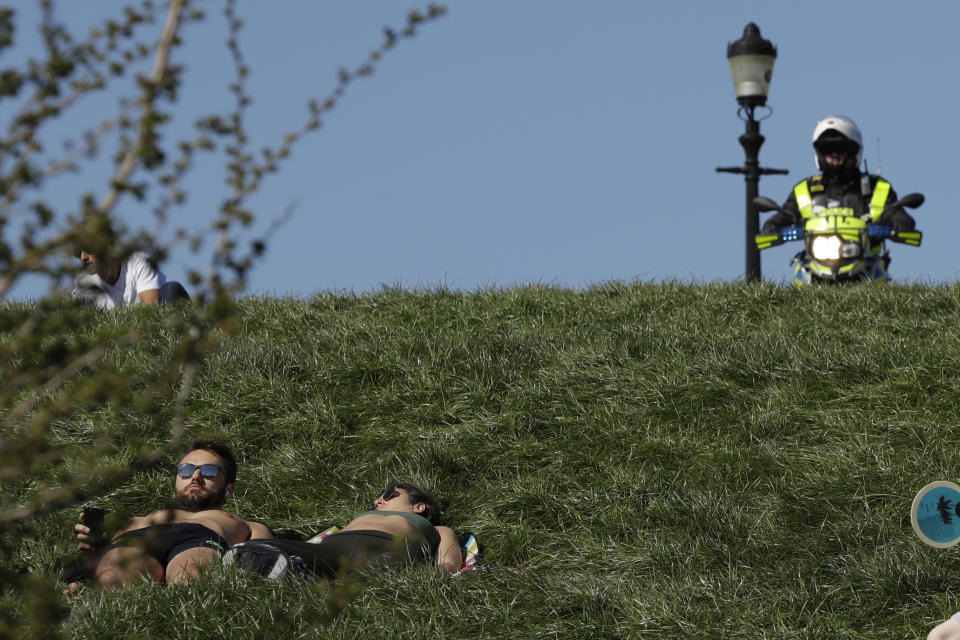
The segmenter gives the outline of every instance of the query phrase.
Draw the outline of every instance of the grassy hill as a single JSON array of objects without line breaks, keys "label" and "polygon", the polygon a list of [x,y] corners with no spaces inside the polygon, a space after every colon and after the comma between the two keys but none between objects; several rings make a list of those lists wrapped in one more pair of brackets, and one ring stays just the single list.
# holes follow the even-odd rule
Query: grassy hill
[{"label": "grassy hill", "polygon": [[[960,461],[960,286],[788,289],[771,286],[612,283],[581,291],[534,287],[472,293],[387,291],[361,295],[320,295],[309,301],[249,299],[242,302],[237,334],[199,373],[189,403],[188,432],[219,434],[231,442],[241,462],[236,496],[228,508],[246,518],[311,533],[362,511],[389,480],[408,480],[440,496],[447,525],[478,532],[487,549],[479,571],[449,579],[428,568],[372,576],[360,589],[331,590],[328,584],[268,583],[258,578],[215,572],[186,588],[141,586],[123,594],[87,595],[70,603],[65,633],[73,638],[157,637],[406,638],[923,638],[932,626],[960,609],[958,552],[928,549],[914,536],[908,516],[915,491],[932,480],[957,479]],[[132,380],[165,348],[164,318],[179,311],[138,309],[108,315],[84,311],[77,333],[96,333],[99,322],[148,324],[154,337],[109,355]],[[16,560],[38,574],[55,570],[71,552],[73,511],[57,513],[36,524],[36,536],[16,542]],[[172,491],[172,465],[146,471],[99,501],[114,513],[142,513],[165,505]],[[120,429],[162,442],[152,417],[104,406],[80,423],[60,424],[61,438],[95,442],[98,434]],[[331,599],[348,602],[335,618],[328,615]],[[7,483],[15,500],[32,487]],[[120,443],[115,459],[134,455]]]}]

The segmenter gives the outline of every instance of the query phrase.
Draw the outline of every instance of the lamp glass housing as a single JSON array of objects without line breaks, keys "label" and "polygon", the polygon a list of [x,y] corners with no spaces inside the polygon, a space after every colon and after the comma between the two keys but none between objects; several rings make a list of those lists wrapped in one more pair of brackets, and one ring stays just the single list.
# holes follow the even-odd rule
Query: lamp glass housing
[{"label": "lamp glass housing", "polygon": [[729,57],[729,61],[737,99],[742,105],[764,106],[769,90],[775,58],[775,55],[755,54],[745,54]]}]

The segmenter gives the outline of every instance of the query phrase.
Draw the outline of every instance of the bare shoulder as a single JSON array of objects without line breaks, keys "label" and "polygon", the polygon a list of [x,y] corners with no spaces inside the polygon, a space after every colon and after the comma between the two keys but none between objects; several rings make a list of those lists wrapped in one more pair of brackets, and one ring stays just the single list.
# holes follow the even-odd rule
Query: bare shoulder
[{"label": "bare shoulder", "polygon": [[455,547],[459,548],[459,544],[456,532],[452,528],[444,526],[436,526],[435,529],[439,535],[441,548],[449,549]]},{"label": "bare shoulder", "polygon": [[267,525],[258,522],[246,521],[251,533],[251,539],[269,539],[274,537],[271,529]]}]

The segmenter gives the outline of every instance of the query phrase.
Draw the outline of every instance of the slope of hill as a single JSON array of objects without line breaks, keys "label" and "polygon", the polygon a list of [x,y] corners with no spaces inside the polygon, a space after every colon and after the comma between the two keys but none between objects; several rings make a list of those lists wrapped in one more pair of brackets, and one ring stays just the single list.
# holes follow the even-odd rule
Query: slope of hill
[{"label": "slope of hill", "polygon": [[[320,295],[311,300],[251,299],[243,300],[238,331],[198,374],[189,402],[188,433],[220,434],[234,446],[241,464],[233,512],[281,528],[313,533],[363,510],[386,482],[406,479],[440,496],[448,525],[478,532],[486,548],[480,570],[450,580],[427,568],[372,576],[362,584],[335,589],[324,583],[267,583],[254,577],[214,572],[188,588],[138,587],[126,593],[76,598],[64,630],[70,637],[189,637],[460,638],[918,638],[960,607],[958,553],[925,548],[913,534],[908,512],[915,491],[932,480],[955,479],[960,469],[960,286],[788,289],[771,286],[609,283],[579,292],[538,286],[471,293],[386,291],[361,295]],[[38,522],[39,538],[17,541],[16,558],[36,572],[52,571],[70,551],[73,514],[60,512]],[[164,505],[171,487],[172,464],[146,471],[99,501],[112,512],[141,513]],[[118,311],[112,322],[155,324],[155,337],[109,355],[133,379],[164,346],[163,319],[171,310]],[[147,416],[105,408],[82,425],[62,424],[60,437],[95,441],[98,433],[149,428]],[[83,331],[95,332],[98,315],[92,311]],[[133,456],[121,439],[112,456]],[[27,495],[32,487],[8,483],[15,495]],[[168,434],[145,434],[158,443]]]}]

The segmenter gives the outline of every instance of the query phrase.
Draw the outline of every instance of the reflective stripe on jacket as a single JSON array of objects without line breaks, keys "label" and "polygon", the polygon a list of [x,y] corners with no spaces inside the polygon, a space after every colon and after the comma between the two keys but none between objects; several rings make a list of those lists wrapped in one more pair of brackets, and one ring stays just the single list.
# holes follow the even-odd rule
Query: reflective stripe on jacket
[{"label": "reflective stripe on jacket", "polygon": [[[883,179],[878,179],[874,187],[871,199],[869,205],[870,222],[877,222],[883,212],[889,194],[891,189],[891,184]],[[813,201],[811,197],[808,180],[803,180],[794,187],[794,194],[801,217],[805,219],[812,217],[813,213]]]}]

